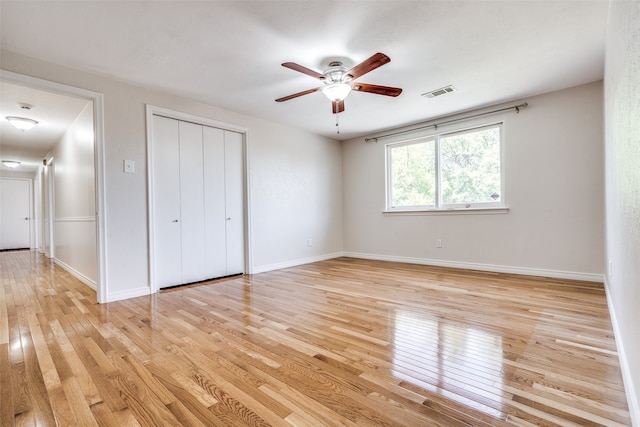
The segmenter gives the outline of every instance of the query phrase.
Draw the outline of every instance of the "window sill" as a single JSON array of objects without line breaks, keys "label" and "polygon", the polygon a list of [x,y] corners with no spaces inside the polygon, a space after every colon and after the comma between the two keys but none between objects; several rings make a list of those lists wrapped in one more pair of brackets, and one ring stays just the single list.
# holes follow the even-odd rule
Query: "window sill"
[{"label": "window sill", "polygon": [[509,207],[483,207],[481,208],[463,208],[441,209],[427,209],[405,210],[385,210],[381,213],[386,216],[405,215],[474,215],[499,214],[505,214],[509,212]]}]

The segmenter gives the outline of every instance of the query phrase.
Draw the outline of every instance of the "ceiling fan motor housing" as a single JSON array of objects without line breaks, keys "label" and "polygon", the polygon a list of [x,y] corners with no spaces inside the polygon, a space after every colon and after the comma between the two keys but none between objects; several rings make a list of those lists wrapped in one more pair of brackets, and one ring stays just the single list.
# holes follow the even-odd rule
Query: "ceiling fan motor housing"
[{"label": "ceiling fan motor housing", "polygon": [[337,83],[346,83],[350,82],[352,78],[347,72],[347,68],[343,66],[343,62],[335,61],[330,63],[329,62],[329,67],[323,73],[325,77],[323,81],[326,85]]}]

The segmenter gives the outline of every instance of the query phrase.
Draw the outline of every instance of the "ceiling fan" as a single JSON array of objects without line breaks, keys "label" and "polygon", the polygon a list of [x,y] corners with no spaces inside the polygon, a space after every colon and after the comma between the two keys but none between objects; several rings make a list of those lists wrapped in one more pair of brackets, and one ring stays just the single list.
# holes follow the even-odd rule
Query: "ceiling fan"
[{"label": "ceiling fan", "polygon": [[390,58],[386,55],[382,53],[376,53],[366,60],[350,69],[345,68],[342,62],[336,61],[329,63],[329,67],[321,73],[292,62],[284,62],[282,66],[305,74],[320,80],[323,82],[323,86],[296,93],[291,95],[276,99],[276,102],[281,102],[319,91],[322,91],[332,103],[332,112],[335,114],[345,111],[344,100],[352,91],[361,92],[366,92],[381,95],[396,97],[403,91],[399,88],[356,82],[354,80],[371,71],[389,62]]}]

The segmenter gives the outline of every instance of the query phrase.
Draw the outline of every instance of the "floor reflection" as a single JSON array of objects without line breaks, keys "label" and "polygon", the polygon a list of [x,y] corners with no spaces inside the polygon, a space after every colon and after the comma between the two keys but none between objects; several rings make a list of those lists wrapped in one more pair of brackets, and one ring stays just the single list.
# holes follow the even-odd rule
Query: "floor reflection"
[{"label": "floor reflection", "polygon": [[394,319],[393,352],[393,376],[413,386],[427,391],[426,400],[435,399],[439,396],[452,400],[467,407],[498,418],[504,418],[501,401],[504,393],[501,388],[503,384],[502,357],[502,337],[484,330],[456,325],[445,320],[426,316],[425,313],[403,309],[396,309]]}]

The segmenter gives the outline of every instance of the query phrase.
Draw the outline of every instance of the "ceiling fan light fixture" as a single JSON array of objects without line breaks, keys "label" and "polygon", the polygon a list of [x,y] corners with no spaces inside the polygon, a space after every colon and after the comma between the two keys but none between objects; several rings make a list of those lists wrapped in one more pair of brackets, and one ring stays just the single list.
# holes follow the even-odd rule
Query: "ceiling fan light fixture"
[{"label": "ceiling fan light fixture", "polygon": [[344,83],[335,83],[324,86],[322,89],[322,91],[327,98],[331,101],[342,101],[348,96],[352,89],[351,85]]},{"label": "ceiling fan light fixture", "polygon": [[29,130],[38,124],[38,122],[32,119],[14,116],[7,116],[6,119],[16,128],[22,131]]},{"label": "ceiling fan light fixture", "polygon": [[2,163],[6,166],[10,168],[14,168],[18,167],[21,163],[22,162],[10,160],[2,160]]}]

